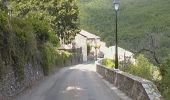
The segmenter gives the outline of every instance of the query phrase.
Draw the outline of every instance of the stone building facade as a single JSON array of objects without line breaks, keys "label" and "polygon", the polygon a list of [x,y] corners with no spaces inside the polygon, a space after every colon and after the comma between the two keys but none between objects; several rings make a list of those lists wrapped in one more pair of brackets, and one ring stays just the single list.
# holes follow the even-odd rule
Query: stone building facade
[{"label": "stone building facade", "polygon": [[96,52],[94,47],[95,45],[99,45],[100,41],[100,37],[88,32],[84,30],[81,30],[79,34],[77,34],[77,36],[75,38],[76,45],[82,48],[83,57],[83,61],[87,61],[88,57],[87,52],[87,44],[90,44],[92,48],[91,50],[95,52]]}]

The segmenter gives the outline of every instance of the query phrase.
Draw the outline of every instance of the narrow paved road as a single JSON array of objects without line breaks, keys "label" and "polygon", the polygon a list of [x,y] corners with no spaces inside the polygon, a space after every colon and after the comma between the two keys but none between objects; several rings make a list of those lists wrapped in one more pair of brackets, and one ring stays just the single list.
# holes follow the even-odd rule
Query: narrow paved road
[{"label": "narrow paved road", "polygon": [[99,76],[95,71],[95,65],[86,63],[87,64],[82,64],[74,66],[61,69],[60,71],[53,75],[49,77],[37,86],[34,88],[30,90],[21,96],[17,97],[17,100],[121,100],[114,92],[111,88],[107,86],[105,82]]}]

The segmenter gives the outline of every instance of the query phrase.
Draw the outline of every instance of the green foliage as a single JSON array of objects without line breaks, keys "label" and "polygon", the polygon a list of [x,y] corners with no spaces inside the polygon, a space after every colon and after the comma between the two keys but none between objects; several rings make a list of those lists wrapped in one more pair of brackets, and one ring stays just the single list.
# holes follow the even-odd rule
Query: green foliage
[{"label": "green foliage", "polygon": [[110,59],[106,59],[108,58],[102,60],[102,65],[106,66],[108,68],[114,68],[115,66],[114,61]]},{"label": "green foliage", "polygon": [[21,0],[15,1],[17,0],[11,0],[11,2],[10,2],[12,6],[12,8],[14,12],[14,16],[20,17],[22,18],[24,17],[29,18],[33,17],[39,20],[42,20],[49,23],[54,20],[54,19],[55,18],[48,13],[54,10],[50,9],[50,8],[54,6],[53,1],[56,1],[54,0],[43,0],[45,1],[39,0]]},{"label": "green foliage", "polygon": [[[39,35],[40,39],[48,38],[48,35],[46,31],[52,31],[52,32],[55,31],[59,38],[60,37],[66,42],[64,43],[69,43],[74,39],[75,35],[79,32],[78,19],[78,8],[76,5],[76,1],[74,0],[66,0],[68,1],[62,0],[44,0],[46,1],[38,0],[26,0],[28,1],[22,0],[18,1],[14,0],[12,0],[11,4],[13,5],[14,15],[18,17],[25,18],[33,18],[37,19],[37,21],[43,24],[44,26],[44,29],[48,22],[48,25],[50,25],[50,29],[49,27],[48,30],[44,31],[43,27],[41,27],[41,24],[37,24],[40,25],[40,26],[35,25],[38,32],[38,33],[42,31],[46,33],[43,33]],[[45,21],[45,25],[44,23]]]},{"label": "green foliage", "polygon": [[35,56],[35,55],[37,48],[37,44],[33,28],[31,25],[30,23],[29,25],[29,21],[26,20],[22,20],[14,19],[12,21],[12,30],[16,35],[18,43],[17,41],[17,44],[21,47],[16,49],[20,51],[18,52],[22,52],[23,50],[24,54],[26,54],[28,56]]},{"label": "green foliage", "polygon": [[[59,61],[60,57],[64,63],[67,58],[68,58],[68,54],[66,53],[62,53],[61,55],[57,52],[55,47],[59,46],[59,39],[56,35],[56,32],[61,32],[58,34],[64,34],[65,41],[69,42],[74,38],[75,34],[79,32],[77,20],[78,18],[78,8],[76,5],[75,0],[67,0],[69,1],[61,0],[44,0],[46,1],[38,0],[20,0],[18,1],[14,0],[10,0],[9,3],[12,8],[13,12],[12,11],[12,16],[10,19],[9,17],[4,9],[2,9],[2,5],[0,1],[0,31],[0,60],[2,63],[1,65],[5,64],[6,65],[12,65],[15,72],[16,77],[20,77],[19,80],[22,80],[24,77],[24,65],[30,61],[35,62],[40,59],[38,57],[36,52],[40,51],[42,55],[42,60],[37,62],[41,62],[44,72],[46,76],[50,71],[52,67],[56,62],[57,59]],[[4,73],[2,71],[2,70],[0,70],[0,72]],[[0,69],[4,66],[0,66],[1,67]]]},{"label": "green foliage", "polygon": [[33,33],[33,30],[27,21],[25,21],[13,18],[10,20],[5,12],[3,12],[2,14],[1,12],[0,20],[2,24],[0,25],[0,29],[2,29],[0,33],[0,40],[1,38],[0,45],[0,54],[2,58],[0,58],[5,65],[12,65],[13,67],[14,73],[15,71],[15,76],[18,77],[18,81],[23,80],[24,76],[24,67],[26,63],[30,60],[33,60],[35,57],[36,49],[37,49],[35,37]]},{"label": "green foliage", "polygon": [[41,62],[44,74],[44,75],[48,75],[52,68],[53,65],[54,67],[57,56],[57,53],[55,49],[52,44],[51,44],[48,42],[42,45],[42,52],[41,50],[42,54],[42,62]]},{"label": "green foliage", "polygon": [[36,39],[39,44],[42,44],[48,41],[49,42],[53,44],[53,45],[57,47],[58,45],[59,47],[59,40],[54,31],[50,29],[52,28],[51,27],[50,24],[44,21],[41,21],[35,18],[31,17],[32,18],[24,18],[24,21],[29,22],[29,23],[32,27],[33,28],[33,32],[35,35]]},{"label": "green foliage", "polygon": [[61,59],[61,65],[64,66],[66,62],[71,55],[72,54],[66,51],[61,51],[61,55],[60,53]]},{"label": "green foliage", "polygon": [[57,51],[56,56],[56,61],[55,62],[57,66],[64,67],[67,61],[67,60],[71,60],[69,59],[72,55],[72,53],[65,51],[57,50],[56,53]]},{"label": "green foliage", "polygon": [[61,66],[63,67],[68,59],[71,55],[72,54],[66,51],[60,51],[56,50],[56,48],[49,42],[47,42],[43,44],[41,48],[42,58],[41,63],[44,73],[44,75],[48,75],[51,71],[55,65]]},{"label": "green foliage", "polygon": [[6,62],[9,62],[10,58],[11,57],[5,56],[9,54],[9,49],[7,49],[7,45],[5,47],[4,40],[6,43],[6,45],[8,40],[6,39],[8,38],[4,38],[5,34],[7,36],[8,35],[9,37],[9,34],[7,34],[8,30],[7,19],[7,15],[4,11],[3,12],[1,8],[0,11],[0,78],[4,77],[3,76],[3,72],[4,66]]},{"label": "green foliage", "polygon": [[49,42],[53,44],[53,46],[58,47],[59,47],[59,39],[54,32],[50,32],[49,37]]},{"label": "green foliage", "polygon": [[58,4],[57,5],[57,9],[58,15],[56,15],[56,19],[57,18],[54,23],[55,28],[57,33],[58,33],[58,37],[61,37],[67,45],[67,43],[72,43],[70,42],[74,39],[75,35],[81,30],[79,30],[78,17],[79,12],[78,8],[76,4],[76,0],[66,0],[68,1],[63,0],[59,0]]},{"label": "green foliage", "polygon": [[[160,60],[165,57],[170,53],[170,46],[168,45],[170,40],[170,35],[169,37],[170,29],[169,27],[170,23],[170,10],[169,3],[170,5],[170,0],[137,0],[121,0],[120,5],[120,9],[118,12],[118,36],[119,46],[129,50],[135,52],[139,51],[141,49],[146,48],[156,52],[157,55]],[[78,5],[80,12],[80,27],[92,33],[99,35],[107,44],[108,45],[115,45],[115,12],[113,7],[112,0],[78,0]],[[153,59],[152,55],[147,53],[145,55],[150,61],[155,62],[151,59]],[[150,45],[151,41],[151,34],[153,37],[154,42],[153,47]]]},{"label": "green foliage", "polygon": [[[170,8],[169,3],[170,5],[170,0],[121,0],[120,5],[120,9],[118,12],[118,36],[119,46],[129,50],[133,52],[137,52],[141,50],[142,49],[146,49],[145,53],[145,57],[149,58],[147,61],[146,58],[140,57],[141,61],[138,61],[136,65],[132,65],[131,67],[127,67],[122,70],[124,70],[136,74],[134,75],[138,75],[147,79],[151,79],[152,81],[152,77],[153,73],[160,73],[159,69],[156,68],[156,71],[152,72],[151,73],[150,69],[154,69],[151,64],[149,64],[148,60],[155,64],[159,65],[160,64],[154,62],[155,58],[157,58],[160,62],[165,60],[170,53],[170,44],[169,46],[170,37],[169,32],[170,34]],[[80,12],[80,27],[90,32],[99,35],[106,43],[107,41],[107,45],[113,45],[115,44],[114,39],[115,41],[115,12],[113,7],[112,0],[78,0],[78,4]],[[162,74],[167,73],[168,76],[169,71],[164,71],[168,69],[169,68],[161,67],[160,69]],[[170,89],[163,89],[161,92],[165,91],[167,95],[163,96],[168,99],[169,98],[168,94],[169,95],[167,91],[170,91]],[[160,84],[166,84],[166,81],[165,83],[159,83],[158,88]],[[163,66],[168,66],[168,64],[167,64]],[[162,76],[162,80],[163,78],[165,76]],[[167,78],[164,79],[168,80]]]},{"label": "green foliage", "polygon": [[137,60],[135,65],[131,65],[126,67],[122,67],[124,68],[120,69],[126,72],[130,73],[137,76],[141,77],[145,79],[152,80],[153,79],[152,75],[152,71],[153,65],[150,63],[149,63],[148,59],[143,56],[145,55],[139,55],[136,60]]},{"label": "green foliage", "polygon": [[160,66],[161,73],[162,75],[162,80],[159,82],[158,87],[162,94],[165,100],[169,100],[170,96],[170,59],[168,59],[164,61]]},{"label": "green foliage", "polygon": [[165,100],[169,100],[170,96],[170,84],[169,86],[170,80],[170,61],[169,59],[165,61],[161,64],[160,69],[156,68],[151,64],[148,61],[143,55],[139,55],[137,58],[137,63],[134,65],[130,65],[132,66],[125,67],[120,70],[122,70],[126,72],[131,73],[131,74],[139,76],[145,79],[147,79],[154,82],[157,86],[158,88]]},{"label": "green foliage", "polygon": [[35,62],[36,58],[37,47],[37,43],[33,30],[32,26],[30,25],[28,21],[24,20],[13,19],[11,23],[13,24],[11,24],[12,30],[12,34],[15,34],[16,38],[14,46],[15,44],[16,48],[15,46],[14,56],[11,58],[14,60],[14,64],[16,64],[14,70],[17,71],[15,72],[20,74],[17,76],[22,76],[21,80],[22,79],[24,78],[23,74],[24,76],[24,68],[25,64],[29,61]]},{"label": "green foliage", "polygon": [[48,24],[41,21],[34,19],[36,20],[32,20],[32,24],[34,29],[34,31],[36,35],[37,40],[40,42],[44,43],[48,41],[49,40],[50,34],[48,31],[48,26],[47,28]]},{"label": "green foliage", "polygon": [[[27,63],[33,63],[38,64],[40,61],[45,75],[48,75],[52,68],[56,63],[60,63],[64,64],[71,54],[65,52],[59,53],[56,49],[59,45],[59,34],[57,38],[57,33],[62,34],[63,38],[66,43],[69,43],[79,31],[78,24],[78,8],[76,5],[75,0],[66,0],[68,1],[62,0],[25,0],[9,0],[9,5],[13,10],[11,18],[7,13],[7,9],[2,7],[2,2],[0,2],[0,64],[0,79],[5,72],[4,69],[5,66],[8,65],[12,66],[16,77],[18,77],[18,81],[24,80],[24,68]],[[41,59],[40,59],[37,52],[41,52]]]},{"label": "green foliage", "polygon": [[3,7],[2,4],[2,0],[0,3],[0,9],[1,11]]},{"label": "green foliage", "polygon": [[7,30],[7,14],[3,11],[0,9],[0,20],[1,24],[0,22],[0,28],[1,32]]}]

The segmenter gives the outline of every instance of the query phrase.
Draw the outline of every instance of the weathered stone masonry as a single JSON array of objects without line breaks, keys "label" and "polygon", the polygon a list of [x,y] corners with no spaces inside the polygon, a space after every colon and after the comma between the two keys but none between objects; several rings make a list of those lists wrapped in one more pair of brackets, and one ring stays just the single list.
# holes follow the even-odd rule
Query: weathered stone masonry
[{"label": "weathered stone masonry", "polygon": [[109,69],[102,65],[101,64],[101,60],[97,62],[96,63],[96,69],[98,73],[102,76],[108,81],[116,87],[123,92],[128,96],[134,100],[162,100],[162,97],[159,92],[157,88],[153,83],[149,81],[136,76],[134,76],[130,74],[123,72],[119,70]]},{"label": "weathered stone masonry", "polygon": [[6,100],[17,94],[18,94],[27,88],[34,84],[44,76],[43,72],[40,66],[37,66],[39,65],[33,67],[31,63],[29,63],[25,65],[24,70],[24,80],[20,81],[19,83],[18,78],[19,77],[15,77],[14,72],[12,69],[12,66],[6,66],[8,70],[5,71],[7,71],[5,76],[1,82],[0,83],[0,100]]},{"label": "weathered stone masonry", "polygon": [[[24,80],[20,81],[20,83],[17,79],[19,78],[14,75],[14,70],[13,72],[12,66],[6,66],[6,73],[4,77],[3,76],[3,80],[0,80],[0,100],[11,100],[12,97],[15,96],[23,91],[28,88],[32,86],[41,80],[44,76],[44,74],[41,66],[37,64],[36,66],[33,66],[32,63],[27,63],[24,68]],[[82,54],[74,54],[65,62],[64,66],[68,66],[77,64],[82,63]]]}]

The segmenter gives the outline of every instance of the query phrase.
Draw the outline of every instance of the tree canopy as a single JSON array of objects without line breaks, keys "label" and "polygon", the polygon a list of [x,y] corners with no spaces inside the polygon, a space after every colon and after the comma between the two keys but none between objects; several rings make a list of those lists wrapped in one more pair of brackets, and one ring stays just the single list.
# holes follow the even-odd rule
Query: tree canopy
[{"label": "tree canopy", "polygon": [[11,0],[11,3],[13,11],[14,12],[13,15],[17,17],[24,18],[33,18],[41,21],[46,22],[47,25],[50,25],[50,27],[48,27],[49,31],[51,31],[55,32],[57,36],[61,38],[65,43],[71,43],[75,36],[79,31],[78,17],[79,11],[75,0],[37,0],[21,0],[15,1],[17,0]]},{"label": "tree canopy", "polygon": [[[34,62],[35,64],[39,64],[43,69],[45,75],[47,75],[51,68],[58,60],[62,59],[56,49],[59,45],[59,37],[66,43],[71,43],[75,36],[79,31],[78,16],[79,12],[78,8],[76,4],[76,0],[1,0],[0,3],[0,77],[1,79],[6,72],[5,69],[6,65],[11,65],[16,77],[21,77],[18,79],[22,80],[24,75],[24,68],[26,63]],[[61,60],[57,62],[62,62]]]}]

